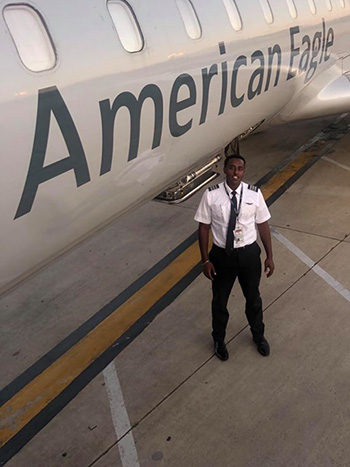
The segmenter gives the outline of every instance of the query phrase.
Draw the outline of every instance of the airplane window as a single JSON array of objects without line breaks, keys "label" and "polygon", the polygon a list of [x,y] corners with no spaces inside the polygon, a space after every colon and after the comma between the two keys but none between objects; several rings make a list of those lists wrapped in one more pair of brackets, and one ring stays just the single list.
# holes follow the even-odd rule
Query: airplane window
[{"label": "airplane window", "polygon": [[19,5],[9,5],[4,8],[3,15],[21,60],[24,65],[30,70],[35,72],[39,72],[51,69],[56,65],[56,56],[50,36],[41,16],[31,7],[20,3]]},{"label": "airplane window", "polygon": [[297,11],[294,2],[294,0],[286,0],[287,2],[288,7],[290,12],[291,17],[295,19],[296,17],[297,19]]},{"label": "airplane window", "polygon": [[144,45],[144,41],[138,24],[135,16],[129,4],[121,0],[108,0],[107,6],[121,43],[125,50],[131,53],[141,51]]},{"label": "airplane window", "polygon": [[236,31],[240,31],[242,28],[242,21],[236,4],[234,0],[223,0],[224,5],[226,9],[228,16],[232,26]]},{"label": "airplane window", "polygon": [[176,0],[176,3],[183,21],[185,26],[186,31],[191,39],[199,39],[202,33],[200,24],[197,16],[193,6],[190,0]]},{"label": "airplane window", "polygon": [[332,9],[332,5],[331,0],[326,0],[327,7],[330,12]]},{"label": "airplane window", "polygon": [[260,4],[262,8],[265,19],[268,24],[272,24],[273,22],[273,16],[271,8],[269,3],[268,0],[260,0]]},{"label": "airplane window", "polygon": [[312,13],[312,14],[316,14],[317,10],[316,7],[314,0],[308,0],[309,6]]},{"label": "airplane window", "polygon": [[346,4],[345,6],[345,0],[340,0],[341,7],[344,8],[345,8]]}]

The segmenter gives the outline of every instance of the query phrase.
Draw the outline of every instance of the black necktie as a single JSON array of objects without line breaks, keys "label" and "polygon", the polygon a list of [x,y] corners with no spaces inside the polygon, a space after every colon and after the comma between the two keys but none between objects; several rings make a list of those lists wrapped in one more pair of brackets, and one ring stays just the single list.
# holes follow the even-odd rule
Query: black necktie
[{"label": "black necktie", "polygon": [[231,203],[231,207],[230,218],[228,226],[227,236],[226,241],[226,245],[225,249],[227,254],[233,253],[232,252],[234,248],[233,244],[234,238],[234,233],[233,233],[235,228],[237,215],[237,207],[236,192],[234,191],[232,192]]}]

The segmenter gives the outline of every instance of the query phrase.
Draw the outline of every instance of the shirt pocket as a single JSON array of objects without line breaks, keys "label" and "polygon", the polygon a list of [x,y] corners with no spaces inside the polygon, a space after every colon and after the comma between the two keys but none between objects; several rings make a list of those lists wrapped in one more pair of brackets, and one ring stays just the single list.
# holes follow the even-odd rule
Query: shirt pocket
[{"label": "shirt pocket", "polygon": [[230,214],[227,207],[221,204],[213,204],[212,207],[212,220],[217,222],[221,224],[225,223],[225,220]]},{"label": "shirt pocket", "polygon": [[255,219],[256,211],[257,207],[255,203],[252,201],[247,201],[242,203],[241,212],[241,217],[245,222],[250,221],[254,221]]}]

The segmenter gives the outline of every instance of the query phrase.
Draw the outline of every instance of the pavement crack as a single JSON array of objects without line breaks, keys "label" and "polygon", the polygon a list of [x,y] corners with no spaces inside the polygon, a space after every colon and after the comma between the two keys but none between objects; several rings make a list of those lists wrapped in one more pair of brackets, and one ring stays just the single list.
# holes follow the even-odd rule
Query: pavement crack
[{"label": "pavement crack", "polygon": [[341,239],[334,237],[322,234],[307,231],[298,229],[291,227],[288,225],[284,225],[272,224],[271,222],[270,226],[275,228],[278,229],[282,229],[287,230],[293,232],[301,233],[303,234],[325,239],[334,240],[340,242],[345,240],[345,239],[349,234],[346,235],[345,238]]}]

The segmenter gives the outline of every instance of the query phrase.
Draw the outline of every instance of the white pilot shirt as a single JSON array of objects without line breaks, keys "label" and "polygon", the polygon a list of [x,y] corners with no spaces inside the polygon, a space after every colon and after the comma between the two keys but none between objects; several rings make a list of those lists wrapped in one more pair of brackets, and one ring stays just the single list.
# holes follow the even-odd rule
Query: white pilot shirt
[{"label": "white pilot shirt", "polygon": [[[213,241],[218,247],[225,248],[226,244],[227,231],[230,217],[231,207],[231,203],[230,199],[232,191],[225,181],[207,189],[204,193],[195,215],[194,219],[198,222],[206,224],[210,224],[213,235]],[[253,243],[257,238],[256,224],[262,223],[268,220],[271,216],[268,209],[260,189],[242,182],[236,190],[237,209],[240,205],[240,210],[236,220],[236,229],[240,227],[241,231],[239,242],[236,241],[236,235],[234,242],[234,248],[242,247]],[[242,194],[241,207],[240,202],[241,192]]]}]

